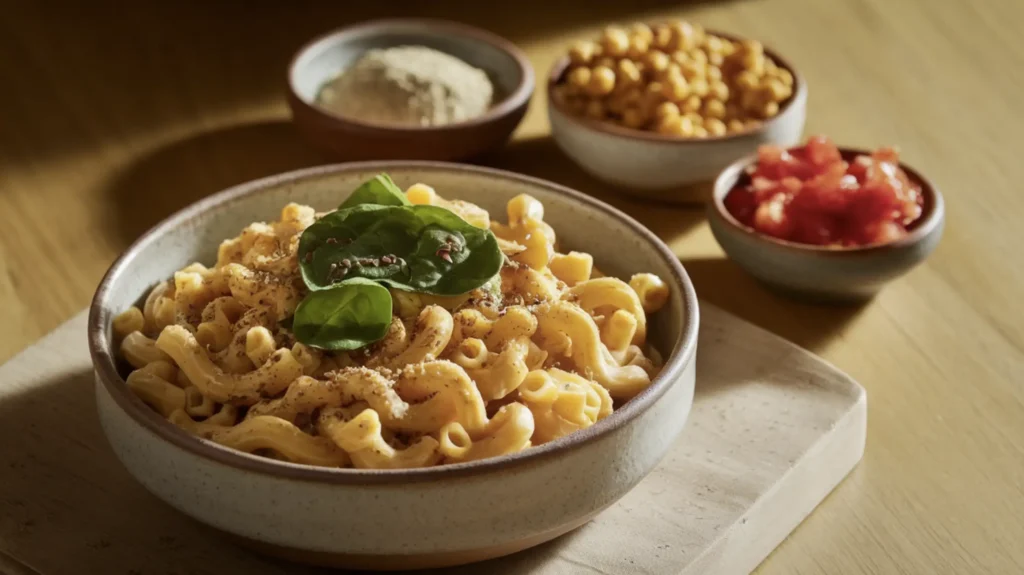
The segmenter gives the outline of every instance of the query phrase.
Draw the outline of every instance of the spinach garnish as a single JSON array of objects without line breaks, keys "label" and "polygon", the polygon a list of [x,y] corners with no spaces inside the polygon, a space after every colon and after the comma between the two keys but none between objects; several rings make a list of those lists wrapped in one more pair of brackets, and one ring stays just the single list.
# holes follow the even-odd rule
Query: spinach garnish
[{"label": "spinach garnish", "polygon": [[292,330],[297,339],[305,344],[328,350],[353,350],[384,337],[388,331],[392,316],[392,302],[388,289],[373,281],[360,278],[354,278],[329,289],[311,292],[300,302],[295,311]]},{"label": "spinach garnish", "polygon": [[502,265],[504,257],[492,232],[473,226],[448,209],[429,205],[412,205],[386,174],[380,174],[361,186],[335,211],[325,215],[305,230],[300,237],[298,256],[303,280],[310,292],[296,310],[294,332],[299,341],[322,349],[349,350],[377,341],[385,335],[391,320],[391,299],[387,287],[414,292],[445,296],[458,295],[493,283]]}]

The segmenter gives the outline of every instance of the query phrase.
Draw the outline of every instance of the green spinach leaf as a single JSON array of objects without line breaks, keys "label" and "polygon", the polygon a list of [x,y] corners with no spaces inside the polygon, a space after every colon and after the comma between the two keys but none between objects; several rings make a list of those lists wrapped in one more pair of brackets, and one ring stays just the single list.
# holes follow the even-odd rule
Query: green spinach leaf
[{"label": "green spinach leaf", "polygon": [[394,184],[389,175],[382,173],[361,185],[339,206],[339,210],[366,204],[389,205],[402,206],[411,204],[398,186]]},{"label": "green spinach leaf", "polygon": [[442,207],[427,205],[393,206],[374,204],[363,204],[329,213],[306,229],[301,236],[298,253],[303,278],[310,290],[322,290],[352,278],[363,278],[380,282],[397,289],[439,295],[455,295],[462,294],[484,285],[498,273],[504,258],[493,233],[473,226],[454,213]]},{"label": "green spinach leaf", "polygon": [[292,329],[298,341],[311,346],[328,350],[351,350],[359,348],[383,338],[389,329],[392,317],[392,301],[388,289],[372,280],[353,278],[326,289],[312,291],[298,304],[294,315]]}]

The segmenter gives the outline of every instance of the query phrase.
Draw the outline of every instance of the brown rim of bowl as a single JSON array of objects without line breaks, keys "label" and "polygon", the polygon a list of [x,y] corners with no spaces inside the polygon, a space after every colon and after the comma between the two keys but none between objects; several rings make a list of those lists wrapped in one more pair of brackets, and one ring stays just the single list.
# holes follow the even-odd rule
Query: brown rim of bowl
[{"label": "brown rim of bowl", "polygon": [[[937,187],[918,171],[901,161],[898,165],[912,181],[920,185],[924,202],[921,216],[909,226],[907,235],[893,242],[853,247],[834,247],[805,244],[780,239],[764,234],[744,225],[734,218],[724,206],[724,199],[734,188],[737,182],[744,176],[746,168],[756,163],[757,153],[736,160],[721,172],[713,184],[712,201],[709,208],[729,225],[739,230],[748,236],[791,251],[810,252],[840,256],[849,256],[862,255],[913,245],[931,233],[941,222],[944,211],[944,200]],[[851,161],[856,155],[870,155],[872,151],[855,148],[838,147],[844,160]],[[791,150],[800,146],[795,146],[786,149]],[[725,189],[725,182],[730,182]]]},{"label": "brown rim of bowl", "polygon": [[[559,58],[552,67],[548,77],[547,93],[548,97],[548,105],[553,107],[570,120],[588,129],[618,136],[664,143],[694,144],[725,141],[739,138],[765,130],[767,126],[776,122],[785,114],[792,109],[792,105],[807,89],[807,84],[799,73],[789,62],[768,46],[764,46],[764,51],[778,66],[787,70],[794,76],[794,92],[781,105],[778,114],[762,122],[757,126],[721,136],[711,136],[704,138],[688,138],[666,135],[655,132],[636,130],[615,125],[608,122],[579,117],[563,107],[554,96],[554,89],[561,81],[570,64],[568,55]],[[706,29],[707,33],[736,42],[744,40],[742,37]]]},{"label": "brown rim of bowl", "polygon": [[[90,306],[87,329],[90,354],[99,380],[121,409],[144,428],[180,448],[200,456],[237,468],[286,478],[342,484],[387,484],[471,476],[529,465],[563,453],[569,449],[595,440],[631,421],[652,406],[675,381],[695,356],[699,318],[699,308],[693,285],[676,255],[652,232],[632,218],[615,208],[578,191],[541,179],[496,169],[443,162],[398,160],[359,162],[314,167],[280,174],[244,183],[209,196],[175,213],[146,232],[115,260],[100,282]],[[670,284],[681,288],[686,315],[681,335],[668,357],[661,372],[646,389],[604,419],[590,427],[545,444],[516,453],[488,459],[433,467],[397,470],[370,470],[320,467],[272,460],[227,448],[189,434],[168,421],[130,392],[117,370],[109,334],[112,313],[105,301],[110,286],[127,270],[138,251],[161,236],[212,209],[225,208],[244,197],[273,185],[332,174],[356,171],[384,171],[398,168],[465,172],[537,186],[565,196],[621,220],[656,250],[671,270]]]},{"label": "brown rim of bowl", "polygon": [[[510,113],[530,100],[535,84],[534,71],[529,59],[515,44],[491,32],[465,24],[441,19],[419,18],[401,18],[372,20],[336,29],[325,33],[307,42],[293,56],[288,66],[286,82],[288,91],[292,98],[312,111],[322,120],[356,131],[385,131],[403,135],[431,132],[455,131],[490,123]],[[515,89],[496,104],[492,105],[483,115],[464,121],[437,126],[417,127],[406,127],[364,122],[328,112],[314,102],[306,101],[295,89],[293,81],[298,61],[311,49],[333,37],[350,35],[373,27],[395,31],[421,32],[424,28],[470,38],[478,42],[488,44],[513,57],[520,70],[520,80]],[[485,70],[489,75],[492,70]]]}]

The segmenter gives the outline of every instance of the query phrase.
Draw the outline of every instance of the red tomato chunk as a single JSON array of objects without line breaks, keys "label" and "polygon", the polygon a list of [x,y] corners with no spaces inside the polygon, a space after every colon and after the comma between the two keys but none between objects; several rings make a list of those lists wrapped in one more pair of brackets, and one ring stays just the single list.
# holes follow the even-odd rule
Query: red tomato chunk
[{"label": "red tomato chunk", "polygon": [[736,186],[725,198],[724,203],[730,214],[743,224],[767,235],[794,242],[823,246],[852,247],[892,242],[906,235],[908,226],[921,216],[923,200],[920,185],[912,181],[899,166],[898,152],[890,148],[882,148],[869,155],[859,155],[851,162],[843,161],[839,150],[828,137],[817,136],[809,139],[804,146],[787,150],[771,145],[760,146],[758,153],[758,161],[747,173],[749,180]]}]

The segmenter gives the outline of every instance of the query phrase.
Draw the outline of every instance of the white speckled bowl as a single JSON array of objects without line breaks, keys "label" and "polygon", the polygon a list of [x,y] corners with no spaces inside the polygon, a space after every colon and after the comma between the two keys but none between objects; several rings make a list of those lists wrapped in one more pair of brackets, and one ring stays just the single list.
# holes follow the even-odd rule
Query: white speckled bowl
[{"label": "white speckled bowl", "polygon": [[[121,462],[149,490],[179,510],[266,553],[314,564],[375,569],[424,568],[466,563],[507,554],[547,541],[579,526],[624,495],[654,468],[684,427],[693,397],[698,310],[694,289],[678,260],[656,236],[628,216],[579,192],[533,178],[485,168],[426,162],[375,162],[313,168],[247,183],[207,198],[174,215],[144,235],[115,262],[97,289],[89,317],[89,343],[97,375],[96,394],[102,427]],[[336,206],[358,183],[384,170],[402,187],[422,180],[446,196],[476,202],[496,214],[503,214],[506,201],[523,192],[544,202],[547,216],[565,246],[588,250],[605,273],[622,276],[643,270],[660,274],[673,289],[668,305],[652,318],[652,337],[666,358],[665,368],[648,389],[587,430],[514,455],[435,468],[391,471],[320,468],[281,462],[238,452],[189,435],[166,421],[130,393],[116,368],[110,333],[111,317],[136,302],[152,286],[191,261],[213,262],[218,242],[239,232],[248,222],[275,219],[283,205],[291,200],[327,210]]]},{"label": "white speckled bowl", "polygon": [[[553,66],[548,79],[548,112],[552,134],[558,145],[572,160],[591,175],[633,194],[668,201],[694,201],[692,193],[680,188],[713,180],[722,170],[737,159],[755,151],[760,144],[773,143],[786,147],[796,144],[801,138],[805,122],[808,93],[807,84],[797,71],[774,51],[766,48],[764,52],[793,74],[795,82],[794,94],[782,105],[780,113],[753,130],[723,136],[700,139],[674,137],[653,132],[634,130],[591,119],[578,117],[562,107],[554,96],[554,88],[561,82],[569,64],[567,56]],[[719,32],[714,32],[718,36],[736,38]]]},{"label": "white speckled bowl", "polygon": [[[708,205],[708,220],[714,236],[729,257],[752,275],[778,291],[812,301],[857,302],[871,298],[889,281],[904,274],[928,257],[938,244],[943,232],[945,219],[944,201],[940,192],[928,179],[906,164],[899,164],[911,179],[921,185],[924,201],[922,216],[909,227],[909,234],[900,240],[886,244],[856,248],[834,248],[801,244],[777,239],[758,232],[741,224],[725,209],[724,198],[746,175],[745,170],[756,162],[755,155],[739,160],[722,172],[715,183],[712,202]],[[839,148],[844,160],[851,161],[857,155],[871,153],[866,150]]]}]

